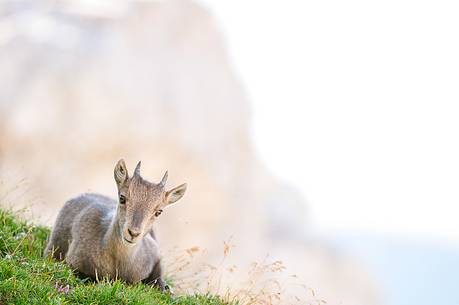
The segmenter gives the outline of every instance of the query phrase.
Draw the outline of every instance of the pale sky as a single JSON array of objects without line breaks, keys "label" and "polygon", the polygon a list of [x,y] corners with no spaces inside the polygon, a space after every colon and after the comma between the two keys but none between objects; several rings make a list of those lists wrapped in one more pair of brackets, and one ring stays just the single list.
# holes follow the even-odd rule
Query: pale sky
[{"label": "pale sky", "polygon": [[459,5],[456,1],[392,1],[279,1],[201,0],[214,14],[226,37],[234,67],[249,93],[254,113],[254,136],[261,158],[277,174],[297,186],[307,199],[315,228],[320,232],[331,233],[343,230],[362,230],[367,232],[400,234],[415,238],[437,238],[459,244]]}]

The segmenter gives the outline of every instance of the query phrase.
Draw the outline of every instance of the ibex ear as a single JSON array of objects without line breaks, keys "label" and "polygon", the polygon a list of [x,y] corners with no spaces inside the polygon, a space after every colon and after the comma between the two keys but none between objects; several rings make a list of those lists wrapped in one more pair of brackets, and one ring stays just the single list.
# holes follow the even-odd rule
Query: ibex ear
[{"label": "ibex ear", "polygon": [[125,183],[127,181],[128,177],[128,172],[125,163],[123,159],[120,159],[117,163],[114,169],[114,177],[118,187]]},{"label": "ibex ear", "polygon": [[166,192],[166,203],[164,204],[168,205],[174,203],[180,199],[181,198],[182,198],[186,190],[187,186],[187,184],[185,183],[170,190]]}]

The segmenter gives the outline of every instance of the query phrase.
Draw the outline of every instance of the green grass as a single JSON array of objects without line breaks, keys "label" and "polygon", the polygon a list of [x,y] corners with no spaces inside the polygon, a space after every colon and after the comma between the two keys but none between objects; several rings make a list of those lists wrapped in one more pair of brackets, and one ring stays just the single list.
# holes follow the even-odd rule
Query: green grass
[{"label": "green grass", "polygon": [[[115,281],[103,280],[95,283],[77,278],[69,267],[63,263],[53,261],[42,257],[43,250],[49,233],[49,228],[31,225],[17,217],[12,213],[0,209],[0,305],[7,304],[130,304],[158,304],[191,305],[195,304],[214,305],[226,304],[218,298],[208,295],[180,296],[173,296],[161,293],[158,289],[143,284],[128,285],[119,280]],[[68,293],[57,288],[69,285]]]}]

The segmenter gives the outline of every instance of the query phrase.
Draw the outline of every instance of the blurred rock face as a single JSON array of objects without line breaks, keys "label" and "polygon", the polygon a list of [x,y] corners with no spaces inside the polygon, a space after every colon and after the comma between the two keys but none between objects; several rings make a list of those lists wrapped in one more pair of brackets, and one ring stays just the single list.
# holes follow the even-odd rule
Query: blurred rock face
[{"label": "blurred rock face", "polygon": [[5,182],[27,177],[33,191],[32,213],[50,225],[65,200],[82,192],[98,192],[116,196],[113,168],[118,159],[124,158],[131,171],[138,160],[142,160],[142,176],[155,183],[168,168],[170,188],[184,182],[189,184],[187,195],[175,206],[167,210],[159,221],[159,234],[163,245],[185,247],[198,245],[209,249],[210,257],[230,235],[236,245],[235,254],[241,259],[254,259],[269,252],[285,258],[289,265],[332,304],[334,300],[347,304],[376,304],[372,286],[364,280],[353,283],[355,274],[367,275],[349,266],[345,260],[323,251],[312,250],[305,243],[303,202],[294,190],[273,178],[257,159],[250,138],[250,108],[241,86],[229,66],[223,43],[212,19],[204,9],[189,1],[139,2],[118,2],[115,10],[92,10],[73,1],[5,1],[0,6],[0,132],[0,161],[1,179]]}]

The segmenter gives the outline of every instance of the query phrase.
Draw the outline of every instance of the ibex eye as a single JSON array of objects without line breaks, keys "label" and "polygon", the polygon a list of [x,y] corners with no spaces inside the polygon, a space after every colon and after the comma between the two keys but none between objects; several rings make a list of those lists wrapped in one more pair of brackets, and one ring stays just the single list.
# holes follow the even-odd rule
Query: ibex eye
[{"label": "ibex eye", "polygon": [[155,216],[157,217],[161,215],[162,211],[163,210],[159,210],[155,212]]},{"label": "ibex eye", "polygon": [[124,195],[120,195],[119,200],[120,204],[125,204],[126,203],[126,199]]}]

